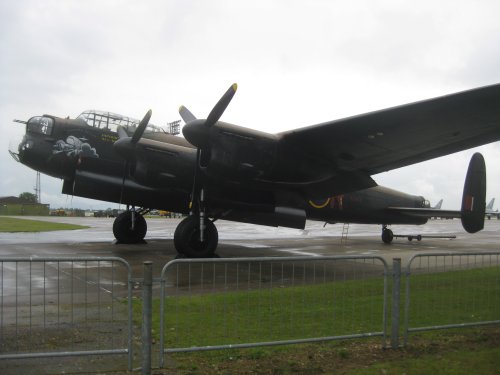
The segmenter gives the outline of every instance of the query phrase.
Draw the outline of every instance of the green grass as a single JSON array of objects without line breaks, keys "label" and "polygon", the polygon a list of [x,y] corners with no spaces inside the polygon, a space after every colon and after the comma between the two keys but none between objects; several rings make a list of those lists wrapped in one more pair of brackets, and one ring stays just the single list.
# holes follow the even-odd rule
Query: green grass
[{"label": "green grass", "polygon": [[[292,286],[240,291],[210,291],[200,295],[168,296],[165,300],[165,342],[167,347],[181,347],[229,344],[262,341],[273,341],[379,332],[383,332],[383,278],[367,278],[369,279],[329,282],[318,285]],[[470,323],[500,319],[500,267],[488,267],[477,269],[411,276],[411,286],[410,327],[420,327],[460,323]],[[156,313],[153,318],[153,328],[159,340],[160,315]],[[405,292],[403,287],[401,298],[401,329],[404,321]],[[153,311],[160,312],[160,300],[153,300]],[[139,317],[141,305],[137,302],[135,308]],[[390,332],[390,315],[386,324]],[[388,311],[391,305],[389,290]]]},{"label": "green grass", "polygon": [[[368,279],[329,282],[318,285],[304,285],[242,291],[205,291],[201,294],[175,295],[166,298],[165,347],[182,347],[229,344],[339,335],[382,331],[383,282],[381,278]],[[326,343],[212,352],[166,355],[178,361],[177,369],[192,373],[242,373],[251,368],[262,365],[262,373],[335,373],[342,368],[342,373],[363,374],[381,373],[386,374],[425,374],[429,373],[468,374],[491,373],[500,366],[500,344],[491,345],[492,340],[500,340],[500,329],[488,327],[428,332],[423,334],[410,334],[408,347],[402,350],[382,350],[382,338],[367,339]],[[483,267],[485,268],[417,275],[411,275],[410,327],[420,327],[441,324],[467,323],[500,319],[500,267]],[[155,339],[159,339],[159,299],[154,299],[153,332]],[[401,300],[401,329],[403,324],[405,292],[403,281]],[[448,337],[466,338],[464,344],[448,345],[454,340]],[[487,342],[480,337],[492,331],[497,333]],[[140,302],[135,302],[135,316],[140,316]],[[191,369],[189,363],[197,363],[197,369]],[[414,346],[422,346],[426,349],[413,350]],[[386,326],[390,332],[390,315]],[[263,371],[267,368],[274,368],[273,372]]]},{"label": "green grass", "polygon": [[390,361],[382,361],[367,368],[358,369],[350,371],[349,374],[355,375],[387,374],[444,374],[462,375],[479,374],[498,374],[499,370],[500,348],[492,348],[488,347],[479,351],[469,347],[465,349],[458,349],[447,352],[433,353],[424,355],[420,358],[403,358]]},{"label": "green grass", "polygon": [[435,374],[498,374],[500,366],[500,328],[471,329],[424,334],[415,337],[413,345],[398,350],[382,350],[377,339],[353,340],[277,347],[194,353],[179,353],[166,356],[168,369],[177,374],[347,374],[351,375],[392,374],[422,375]]},{"label": "green grass", "polygon": [[487,321],[500,320],[500,267],[485,267],[473,269],[426,274],[411,276],[410,281],[411,289],[409,322],[411,327],[420,327],[461,323],[471,323],[481,321]]},{"label": "green grass", "polygon": [[[214,345],[238,342],[273,341],[348,334],[355,333],[382,331],[382,299],[376,295],[361,295],[361,283],[352,281],[314,286],[304,286],[240,292],[219,293],[193,297],[168,298],[166,302],[166,310],[176,312],[172,315],[167,312],[165,325],[168,332],[176,333],[166,336],[167,344],[189,346],[195,343],[199,345]],[[382,288],[381,281],[373,279],[372,286],[378,285]],[[359,294],[358,298],[351,297]]]},{"label": "green grass", "polygon": [[14,218],[6,217],[0,217],[0,232],[39,232],[52,231],[67,230],[84,229],[89,228],[86,226],[76,225],[63,223],[59,223],[43,221],[23,219]]}]

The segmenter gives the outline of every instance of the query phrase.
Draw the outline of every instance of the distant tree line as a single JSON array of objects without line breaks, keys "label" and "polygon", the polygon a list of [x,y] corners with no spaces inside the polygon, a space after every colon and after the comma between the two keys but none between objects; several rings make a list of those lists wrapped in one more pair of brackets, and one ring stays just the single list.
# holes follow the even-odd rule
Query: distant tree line
[{"label": "distant tree line", "polygon": [[37,197],[35,194],[28,192],[24,192],[19,195],[19,198],[27,202],[28,203],[38,203]]}]

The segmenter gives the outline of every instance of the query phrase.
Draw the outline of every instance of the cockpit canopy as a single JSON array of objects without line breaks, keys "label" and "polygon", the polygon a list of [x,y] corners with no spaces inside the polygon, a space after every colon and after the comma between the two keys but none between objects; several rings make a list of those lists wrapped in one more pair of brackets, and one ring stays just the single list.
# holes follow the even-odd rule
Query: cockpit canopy
[{"label": "cockpit canopy", "polygon": [[[110,112],[93,110],[86,110],[76,118],[84,121],[88,125],[96,128],[107,129],[113,132],[117,132],[118,125],[119,126],[123,127],[131,136],[141,121],[139,120]],[[158,132],[165,133],[165,130],[158,126],[149,123],[144,133],[151,133]]]},{"label": "cockpit canopy", "polygon": [[27,131],[40,134],[51,135],[53,127],[54,121],[52,118],[44,116],[37,116],[30,118],[27,123]]}]

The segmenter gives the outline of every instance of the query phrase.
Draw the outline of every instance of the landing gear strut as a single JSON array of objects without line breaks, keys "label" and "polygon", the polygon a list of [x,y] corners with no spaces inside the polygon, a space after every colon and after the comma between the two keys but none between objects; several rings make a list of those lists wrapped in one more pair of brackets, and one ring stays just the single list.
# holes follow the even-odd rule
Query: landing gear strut
[{"label": "landing gear strut", "polygon": [[128,210],[118,215],[114,221],[113,226],[113,232],[118,244],[126,244],[143,242],[147,231],[147,226],[146,221],[141,213],[137,212],[133,209],[132,210],[126,209]]},{"label": "landing gear strut", "polygon": [[381,237],[383,242],[387,244],[390,244],[392,241],[394,237],[392,230],[387,228],[387,225],[383,225],[382,228],[382,233]]}]

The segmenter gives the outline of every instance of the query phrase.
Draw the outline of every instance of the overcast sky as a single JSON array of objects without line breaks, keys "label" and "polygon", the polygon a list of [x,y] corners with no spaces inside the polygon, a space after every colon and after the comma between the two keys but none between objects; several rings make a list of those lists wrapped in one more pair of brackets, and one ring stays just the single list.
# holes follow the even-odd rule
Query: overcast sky
[{"label": "overcast sky", "polygon": [[[333,0],[171,1],[96,1],[0,0],[0,127],[0,196],[17,195],[25,191],[34,192],[36,172],[14,161],[8,153],[9,141],[17,145],[25,128],[11,121],[43,114],[75,117],[86,109],[107,110],[140,119],[150,107],[153,111],[152,124],[161,125],[180,118],[177,109],[183,103],[198,117],[204,118],[231,83],[238,82],[238,92],[221,120],[273,133],[500,82],[500,1],[337,1]],[[379,184],[428,198],[433,204],[443,197],[443,208],[458,209],[468,162],[475,149],[374,176]],[[114,204],[61,195],[61,180],[42,175],[42,201],[56,207],[107,208]],[[488,177],[488,199],[495,196],[500,202],[500,142],[479,148],[486,158]]]}]

